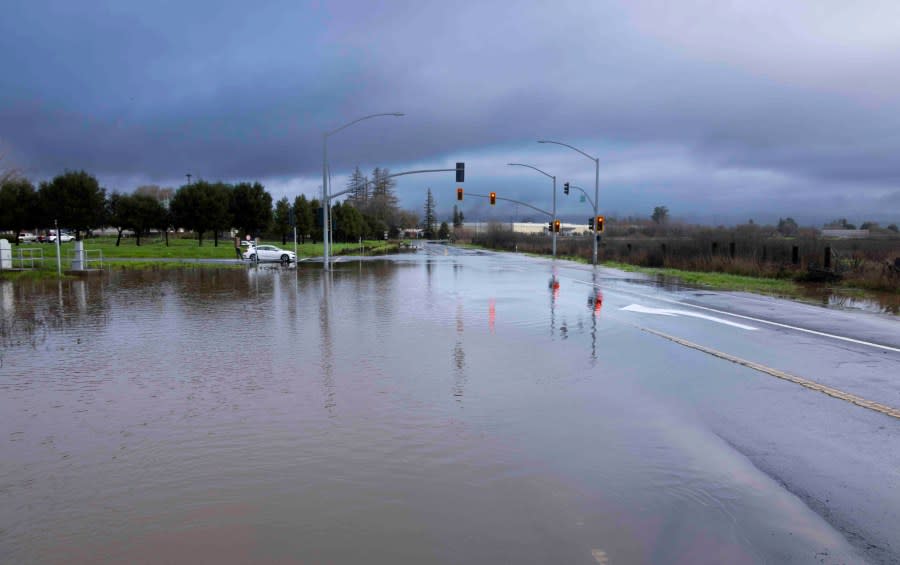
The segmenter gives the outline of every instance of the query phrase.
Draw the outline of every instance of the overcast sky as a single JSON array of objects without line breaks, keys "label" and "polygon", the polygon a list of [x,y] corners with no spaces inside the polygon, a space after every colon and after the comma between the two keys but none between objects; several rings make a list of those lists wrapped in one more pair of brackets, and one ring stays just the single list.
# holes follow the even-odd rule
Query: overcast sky
[{"label": "overcast sky", "polygon": [[[187,173],[209,180],[261,180],[275,197],[316,194],[322,177],[322,133],[371,112],[404,112],[407,116],[370,119],[329,138],[329,156],[336,188],[352,168],[389,167],[392,171],[452,167],[457,160],[467,162],[466,190],[516,198],[550,209],[551,179],[507,162],[529,163],[558,177],[561,217],[585,222],[591,210],[574,195],[563,197],[562,182],[569,181],[594,193],[594,162],[564,147],[536,144],[538,138],[564,141],[600,158],[600,203],[606,214],[649,216],[654,206],[667,205],[674,217],[721,223],[793,216],[810,223],[833,218],[900,222],[900,2],[749,0],[476,2],[144,1],[5,0],[0,26],[0,139],[7,158],[37,182],[70,168],[95,173],[107,189],[127,192],[142,184],[181,185]],[[429,186],[445,215],[456,202],[452,173],[400,177],[397,190],[403,207],[421,210]],[[493,208],[467,197],[464,208],[469,217],[527,218],[526,210],[502,203]]]}]

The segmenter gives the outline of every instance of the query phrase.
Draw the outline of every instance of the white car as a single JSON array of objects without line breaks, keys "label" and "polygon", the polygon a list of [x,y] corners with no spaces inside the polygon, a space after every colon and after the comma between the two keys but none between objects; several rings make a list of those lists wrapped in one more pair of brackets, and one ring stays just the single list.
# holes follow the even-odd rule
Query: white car
[{"label": "white car", "polygon": [[37,240],[36,236],[34,234],[27,232],[23,232],[18,235],[19,242],[33,242]]},{"label": "white car", "polygon": [[279,261],[283,263],[296,262],[296,256],[294,252],[285,250],[272,245],[264,245],[254,246],[250,245],[242,255],[246,259],[253,261],[257,260],[257,254],[260,261]]},{"label": "white car", "polygon": [[[72,235],[67,233],[62,233],[59,237],[60,243],[64,243],[73,241],[76,238]],[[51,243],[55,242],[57,237],[55,234],[51,234],[48,239]]]}]

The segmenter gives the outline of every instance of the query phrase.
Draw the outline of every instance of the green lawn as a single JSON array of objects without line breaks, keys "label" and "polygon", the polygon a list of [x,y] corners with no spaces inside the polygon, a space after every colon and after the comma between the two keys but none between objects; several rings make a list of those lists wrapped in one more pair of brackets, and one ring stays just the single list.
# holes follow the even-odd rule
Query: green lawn
[{"label": "green lawn", "polygon": [[[142,238],[140,247],[133,238],[124,238],[117,248],[115,237],[97,237],[85,240],[84,247],[88,254],[88,259],[94,259],[98,250],[102,255],[104,264],[119,267],[136,268],[161,268],[162,263],[153,264],[153,259],[183,259],[185,263],[177,262],[166,262],[167,266],[175,267],[198,264],[191,262],[197,259],[236,259],[232,239],[219,240],[218,248],[211,240],[204,240],[203,245],[199,245],[196,239],[176,238],[170,237],[168,246],[163,238]],[[29,243],[21,245],[22,249],[39,249],[43,254],[44,259],[43,264],[38,270],[56,272],[56,245]],[[365,254],[387,253],[397,248],[397,241],[365,240],[363,244]],[[321,257],[323,253],[322,242],[317,243],[305,243],[297,246],[297,256],[301,259],[305,257]],[[361,253],[359,243],[335,243],[332,251],[334,255],[348,254],[353,255]],[[64,269],[69,269],[69,259],[75,244],[71,242],[60,244]],[[259,241],[293,251],[294,247],[293,240],[284,245],[279,241]],[[13,257],[19,257],[18,247],[13,245]],[[117,259],[147,259],[147,261],[117,261]]]}]

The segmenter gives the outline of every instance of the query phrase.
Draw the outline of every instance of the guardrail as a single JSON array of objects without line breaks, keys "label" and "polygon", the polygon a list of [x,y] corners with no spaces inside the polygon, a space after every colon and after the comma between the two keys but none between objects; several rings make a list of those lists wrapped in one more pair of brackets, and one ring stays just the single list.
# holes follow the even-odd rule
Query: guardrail
[{"label": "guardrail", "polygon": [[102,250],[98,249],[83,249],[81,260],[81,269],[77,269],[78,259],[74,249],[68,249],[67,252],[66,259],[73,270],[99,269],[103,269],[103,257]]},{"label": "guardrail", "polygon": [[16,249],[17,253],[13,258],[14,267],[17,260],[19,264],[19,268],[24,269],[34,269],[37,263],[42,264],[44,259],[43,254],[43,249],[39,247],[33,248],[21,248]]}]

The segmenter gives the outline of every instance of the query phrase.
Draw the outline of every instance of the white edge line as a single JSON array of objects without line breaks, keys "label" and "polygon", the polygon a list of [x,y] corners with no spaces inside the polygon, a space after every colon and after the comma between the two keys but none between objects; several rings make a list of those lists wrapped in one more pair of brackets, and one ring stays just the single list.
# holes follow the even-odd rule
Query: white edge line
[{"label": "white edge line", "polygon": [[[900,348],[865,341],[843,336],[841,336],[767,320],[706,307],[666,298],[653,296],[635,292],[623,291],[623,292],[632,294],[655,300],[658,300],[675,304],[682,306],[699,309],[770,325],[829,338],[900,353]],[[573,278],[574,282],[602,289],[602,285],[595,285],[594,283]],[[615,291],[621,291],[621,289],[608,289]]]}]

